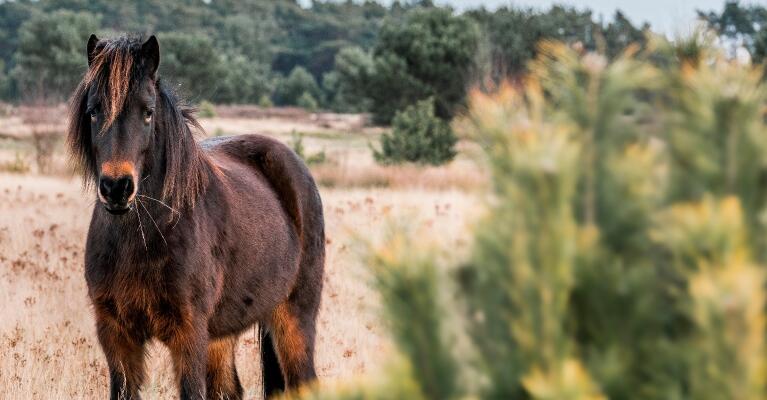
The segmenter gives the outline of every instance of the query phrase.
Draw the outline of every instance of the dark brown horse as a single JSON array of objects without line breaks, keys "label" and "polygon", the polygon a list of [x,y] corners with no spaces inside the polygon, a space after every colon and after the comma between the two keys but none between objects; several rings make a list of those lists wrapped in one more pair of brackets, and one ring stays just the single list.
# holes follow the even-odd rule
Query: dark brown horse
[{"label": "dark brown horse", "polygon": [[315,379],[313,358],[316,317],[320,301],[324,263],[324,231],[321,201],[313,179],[304,164],[289,148],[267,137],[250,135],[195,142],[192,132],[200,129],[191,112],[161,83],[157,73],[160,57],[158,40],[153,36],[145,42],[131,38],[100,40],[92,35],[87,45],[88,71],[73,95],[68,136],[69,148],[89,187],[95,187],[98,199],[92,213],[85,254],[85,276],[95,312],[98,337],[110,370],[111,398],[137,398],[144,378],[144,347],[154,337],[169,347],[178,381],[181,398],[241,398],[243,392],[235,367],[234,352],[238,334],[257,323],[260,328],[265,393],[269,395]]}]

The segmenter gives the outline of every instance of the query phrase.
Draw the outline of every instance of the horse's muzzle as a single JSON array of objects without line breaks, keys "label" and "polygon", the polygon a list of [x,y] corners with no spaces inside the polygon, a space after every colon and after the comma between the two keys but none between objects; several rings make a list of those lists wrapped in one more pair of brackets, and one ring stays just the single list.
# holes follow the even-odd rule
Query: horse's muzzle
[{"label": "horse's muzzle", "polygon": [[130,203],[135,194],[135,187],[132,176],[124,176],[116,179],[106,176],[102,176],[99,180],[99,187],[98,189],[99,197],[107,211],[112,214],[119,215],[127,213],[130,209]]}]

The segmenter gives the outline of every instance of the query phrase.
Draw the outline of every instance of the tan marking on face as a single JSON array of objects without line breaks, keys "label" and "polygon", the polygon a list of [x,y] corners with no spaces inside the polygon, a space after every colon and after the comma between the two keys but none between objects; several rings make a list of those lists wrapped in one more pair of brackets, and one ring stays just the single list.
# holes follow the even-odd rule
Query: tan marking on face
[{"label": "tan marking on face", "polygon": [[[138,178],[134,164],[128,161],[109,161],[101,164],[101,175],[109,177],[113,179],[117,179],[128,175],[132,177],[134,184],[134,192],[128,197],[128,202],[132,201],[138,189]],[[102,197],[99,191],[99,198],[105,201]]]},{"label": "tan marking on face", "polygon": [[130,162],[126,161],[111,161],[102,163],[101,168],[101,173],[103,176],[107,176],[111,178],[117,178],[122,177],[128,175],[135,177],[135,171],[134,164]]}]

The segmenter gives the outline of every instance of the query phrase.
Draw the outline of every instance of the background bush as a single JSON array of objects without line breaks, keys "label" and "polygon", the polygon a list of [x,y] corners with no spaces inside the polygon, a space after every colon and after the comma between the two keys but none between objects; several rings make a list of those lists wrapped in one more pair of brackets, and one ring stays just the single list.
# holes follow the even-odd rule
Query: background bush
[{"label": "background bush", "polygon": [[204,100],[215,91],[223,73],[223,66],[219,57],[219,53],[215,47],[213,40],[204,34],[190,34],[178,32],[171,32],[160,35],[158,39],[162,45],[161,63],[162,67],[161,76],[175,85],[192,101]]},{"label": "background bush", "polygon": [[479,40],[479,31],[475,23],[466,17],[456,16],[448,9],[435,8],[410,12],[402,22],[391,21],[383,25],[373,52],[373,71],[367,82],[366,98],[370,98],[374,121],[381,123],[390,123],[396,112],[417,101],[433,97],[436,115],[445,120],[451,119],[457,108],[462,105],[474,66],[476,48]]},{"label": "background bush", "polygon": [[57,101],[65,100],[78,82],[87,65],[84,61],[83,39],[99,29],[99,17],[87,12],[74,12],[67,10],[60,10],[50,13],[38,13],[27,20],[19,27],[17,41],[18,48],[10,65],[6,65],[12,69],[10,74],[14,78],[16,94],[28,101],[52,100]]},{"label": "background bush", "polygon": [[448,123],[439,118],[435,114],[435,106],[432,97],[415,104],[396,114],[392,122],[392,130],[382,135],[380,141],[380,150],[374,150],[374,156],[377,161],[383,164],[409,162],[437,165],[443,164],[453,159],[456,154],[454,147],[457,139]]},{"label": "background bush", "polygon": [[307,70],[302,67],[295,67],[288,76],[278,81],[274,96],[275,104],[280,105],[298,105],[299,100],[303,96],[305,101],[307,101],[306,94],[316,101],[321,95],[320,88],[312,75]]}]

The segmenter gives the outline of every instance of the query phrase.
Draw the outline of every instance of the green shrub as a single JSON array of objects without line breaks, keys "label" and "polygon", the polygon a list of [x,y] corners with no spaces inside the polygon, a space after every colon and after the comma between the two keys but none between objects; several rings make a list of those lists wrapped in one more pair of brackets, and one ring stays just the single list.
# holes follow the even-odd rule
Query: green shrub
[{"label": "green shrub", "polygon": [[188,98],[196,98],[211,99],[215,94],[220,78],[226,71],[221,59],[221,55],[212,39],[204,32],[191,33],[174,31],[161,33],[158,38],[159,42],[162,47],[162,59],[160,63],[160,74],[165,80],[177,86],[180,92]]},{"label": "green shrub", "polygon": [[[18,50],[14,53],[11,76],[26,100],[35,100],[45,98],[60,100],[66,99],[74,89],[85,70],[83,47],[88,35],[99,30],[102,15],[85,12],[75,12],[63,9],[50,12],[24,12],[30,16],[13,32],[7,27],[2,28],[4,37],[12,36]],[[9,59],[5,59],[6,66]]]},{"label": "green shrub", "polygon": [[278,80],[274,95],[274,100],[277,105],[298,105],[299,100],[307,93],[316,100],[321,97],[321,90],[314,78],[305,68],[299,66],[294,68],[289,75]]},{"label": "green shrub", "polygon": [[436,115],[445,120],[450,120],[465,102],[466,88],[472,84],[473,75],[480,36],[479,28],[471,19],[463,15],[455,15],[451,9],[436,7],[413,9],[401,19],[387,19],[380,30],[371,61],[363,54],[357,54],[350,58],[352,65],[340,70],[344,82],[353,88],[352,93],[360,93],[369,100],[373,121],[380,124],[389,124],[397,112],[419,101],[432,97]]},{"label": "green shrub", "polygon": [[204,118],[213,118],[216,116],[215,107],[213,104],[208,101],[202,101],[199,105],[198,109],[198,113],[199,117]]},{"label": "green shrub", "polygon": [[303,159],[305,158],[305,149],[303,143],[303,134],[299,133],[294,130],[291,133],[292,140],[290,146],[297,155]]},{"label": "green shrub", "polygon": [[334,70],[323,75],[322,88],[325,95],[325,106],[339,112],[365,112],[371,109],[367,86],[373,72],[373,60],[369,52],[357,47],[349,47],[341,49],[336,55],[334,62]]},{"label": "green shrub", "polygon": [[0,171],[15,173],[23,174],[28,173],[31,169],[30,163],[28,161],[23,155],[18,152],[16,152],[13,160],[5,162],[0,163]]},{"label": "green shrub", "polygon": [[233,103],[246,104],[253,104],[263,96],[270,94],[274,89],[273,75],[269,69],[269,64],[256,62],[242,55],[236,54],[226,54],[221,57],[215,89],[207,98],[219,104],[229,104]]},{"label": "green shrub", "polygon": [[374,156],[377,161],[384,164],[393,164],[407,162],[438,165],[451,161],[456,155],[455,146],[457,139],[448,123],[434,115],[434,100],[430,98],[415,104],[396,114],[392,123],[392,131],[381,136],[380,150],[374,150]]},{"label": "green shrub", "polygon": [[308,92],[304,92],[298,99],[296,103],[297,106],[312,112],[318,109],[319,105],[316,99]]},{"label": "green shrub", "polygon": [[259,98],[258,105],[259,107],[266,108],[270,108],[274,106],[274,105],[271,99],[268,95],[263,95]]},{"label": "green shrub", "polygon": [[324,150],[313,154],[306,154],[304,145],[303,144],[303,133],[299,133],[293,130],[292,134],[292,140],[290,146],[297,155],[304,160],[305,163],[310,166],[315,165],[323,164],[326,160],[326,154]]}]

